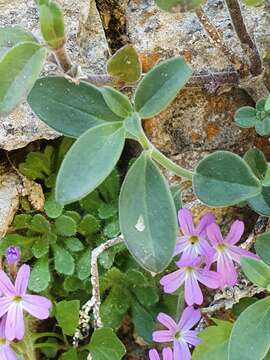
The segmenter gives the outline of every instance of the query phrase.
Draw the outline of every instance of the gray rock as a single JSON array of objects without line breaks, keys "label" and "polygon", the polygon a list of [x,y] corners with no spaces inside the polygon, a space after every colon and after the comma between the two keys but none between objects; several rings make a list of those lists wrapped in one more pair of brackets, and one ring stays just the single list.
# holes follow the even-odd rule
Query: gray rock
[{"label": "gray rock", "polygon": [[[67,48],[71,58],[74,63],[81,65],[82,69],[85,74],[94,73],[103,73],[107,57],[109,52],[101,21],[94,0],[62,0],[58,2],[64,8],[66,26],[68,37]],[[24,146],[33,141],[40,139],[52,139],[60,135],[53,131],[40,121],[36,117],[25,102],[17,108],[14,112],[0,121],[0,148],[7,150],[13,150]],[[37,7],[34,0],[0,0],[0,26],[15,25],[19,25],[31,31],[38,39],[42,40],[39,28]],[[54,74],[59,72],[55,64],[47,62],[44,69],[44,75],[49,74]]]}]

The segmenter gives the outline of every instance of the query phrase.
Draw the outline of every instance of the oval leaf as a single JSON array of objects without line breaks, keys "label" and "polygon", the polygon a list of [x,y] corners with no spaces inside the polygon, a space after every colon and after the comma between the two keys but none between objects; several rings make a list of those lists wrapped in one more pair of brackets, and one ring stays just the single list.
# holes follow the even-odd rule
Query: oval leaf
[{"label": "oval leaf", "polygon": [[245,107],[241,107],[235,114],[235,118],[234,116],[235,121],[240,127],[245,128],[249,128],[255,126],[255,125],[258,120],[256,114],[257,116],[257,112],[255,108],[248,106],[243,106]]},{"label": "oval leaf", "polygon": [[118,91],[110,87],[105,86],[107,87],[100,88],[101,91],[105,101],[109,108],[118,116],[124,118],[128,116],[132,111],[133,109],[131,104],[127,96],[124,95]]},{"label": "oval leaf", "polygon": [[270,232],[265,232],[265,233],[258,235],[256,238],[255,248],[256,252],[260,257],[266,264],[270,265]]},{"label": "oval leaf", "polygon": [[9,26],[1,28],[0,29],[0,57],[2,56],[13,47],[19,43],[22,42],[36,42],[36,38],[29,32],[22,28],[18,26]]},{"label": "oval leaf", "polygon": [[142,69],[140,61],[137,53],[134,47],[129,44],[118,50],[109,60],[107,64],[107,71],[110,76],[116,77],[123,81],[131,83],[139,80],[141,76]]},{"label": "oval leaf", "polygon": [[157,114],[167,107],[176,96],[180,90],[185,85],[192,75],[192,71],[183,58],[180,57],[174,58],[162,62],[154,67],[144,78],[139,84],[135,94],[135,108],[142,118],[150,118]]},{"label": "oval leaf", "polygon": [[252,148],[248,150],[244,156],[244,159],[250,167],[257,178],[262,179],[265,177],[267,169],[267,161],[263,152],[260,150],[256,148]]},{"label": "oval leaf", "polygon": [[193,180],[193,185],[195,193],[202,202],[210,206],[222,207],[237,204],[259,194],[261,190],[261,186],[259,181],[253,174],[249,166],[239,156],[227,151],[218,151],[206,157],[198,164]]},{"label": "oval leaf", "polygon": [[67,136],[77,138],[90,128],[107,122],[122,121],[122,118],[116,115],[105,102],[103,95],[99,88],[93,85],[81,81],[79,85],[70,82],[62,77],[46,77],[38,80],[29,95],[28,102],[32,109],[40,119],[52,128]]},{"label": "oval leaf", "polygon": [[32,88],[39,74],[43,67],[47,52],[45,48],[36,43],[30,42],[23,42],[25,43],[20,43],[7,52],[1,59],[0,64],[0,117],[8,114],[14,110],[20,103],[26,99],[28,94]]},{"label": "oval leaf", "polygon": [[[176,211],[171,193],[167,183],[156,164],[150,159],[145,151],[136,161],[129,171],[124,181],[120,195],[119,204],[119,209],[120,225],[127,247],[139,264],[149,271],[156,273],[160,272],[166,268],[170,262],[172,258],[175,246],[177,229],[177,224]],[[157,209],[162,209],[161,213]]]},{"label": "oval leaf", "polygon": [[269,286],[270,282],[270,267],[266,264],[263,261],[254,259],[249,257],[241,257],[240,261],[243,270],[248,279],[256,285],[263,288],[267,288]]},{"label": "oval leaf", "polygon": [[229,343],[229,355],[228,360],[237,360],[241,359],[250,360],[262,360],[267,353],[270,347],[270,333],[269,329],[270,319],[270,298],[268,297],[255,303],[247,308],[239,317],[235,323],[232,332]]},{"label": "oval leaf", "polygon": [[88,130],[73,144],[61,165],[56,182],[56,199],[60,204],[67,204],[76,201],[84,197],[102,183],[111,172],[116,164],[122,152],[125,138],[125,129],[118,123],[110,123],[101,125]]}]

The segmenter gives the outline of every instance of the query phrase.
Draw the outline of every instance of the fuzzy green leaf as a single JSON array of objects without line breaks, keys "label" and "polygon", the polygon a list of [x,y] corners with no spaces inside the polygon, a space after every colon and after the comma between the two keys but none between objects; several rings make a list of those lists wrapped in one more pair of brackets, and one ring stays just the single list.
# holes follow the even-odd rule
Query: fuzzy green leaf
[{"label": "fuzzy green leaf", "polygon": [[78,252],[83,250],[84,249],[84,245],[83,244],[78,238],[74,237],[70,237],[70,238],[65,239],[65,244],[69,251],[74,252]]},{"label": "fuzzy green leaf", "polygon": [[64,334],[72,336],[74,333],[78,325],[79,321],[80,302],[79,300],[75,300],[69,301],[64,300],[62,301],[57,303],[55,307],[55,315],[58,322]]},{"label": "fuzzy green leaf", "polygon": [[50,272],[49,269],[48,258],[45,256],[36,261],[32,269],[29,282],[29,289],[35,292],[39,293],[47,289],[49,285],[51,278]]},{"label": "fuzzy green leaf", "polygon": [[88,278],[90,275],[90,268],[89,264],[90,264],[91,251],[88,249],[81,255],[77,263],[77,275],[80,280],[84,280]]},{"label": "fuzzy green leaf", "polygon": [[245,107],[241,107],[235,114],[235,118],[234,116],[235,121],[240,127],[245,128],[249,128],[255,126],[256,122],[258,121],[257,116],[257,112],[255,108],[248,106],[243,106]]},{"label": "fuzzy green leaf", "polygon": [[244,156],[244,159],[251,168],[254,174],[257,178],[262,179],[264,178],[267,170],[267,161],[263,152],[256,148],[252,148],[248,150]]},{"label": "fuzzy green leaf", "polygon": [[53,245],[54,256],[55,270],[61,274],[67,275],[71,275],[74,273],[75,267],[74,260],[71,254],[65,249],[64,248],[57,245]]},{"label": "fuzzy green leaf", "polygon": [[[136,161],[129,171],[124,181],[121,192],[119,202],[119,210],[120,226],[127,246],[129,250],[138,263],[146,269],[156,273],[160,272],[167,267],[172,258],[175,246],[177,229],[177,225],[176,212],[172,196],[168,185],[164,177],[158,167],[150,158],[145,151]],[[158,216],[157,208],[162,208],[162,216]]]},{"label": "fuzzy green leaf", "polygon": [[47,236],[44,236],[37,240],[32,247],[32,250],[33,254],[36,258],[40,258],[47,254],[49,250],[49,244]]},{"label": "fuzzy green leaf", "polygon": [[11,112],[22,102],[26,99],[28,94],[32,88],[38,76],[42,69],[47,53],[46,49],[38,44],[33,42],[24,42],[18,44],[4,54],[0,59],[0,77],[1,81],[0,86],[0,116],[5,116]]},{"label": "fuzzy green leaf", "polygon": [[248,202],[249,206],[255,211],[259,214],[263,216],[270,216],[270,187],[268,186],[262,186],[262,188],[261,193],[256,196],[249,199]]},{"label": "fuzzy green leaf", "polygon": [[124,95],[118,91],[113,88],[109,87],[105,86],[107,87],[100,88],[100,92],[101,91],[105,101],[109,108],[118,116],[124,118],[128,116],[132,111],[133,109],[131,104],[127,96]]},{"label": "fuzzy green leaf", "polygon": [[249,257],[241,257],[240,261],[243,271],[249,280],[259,287],[266,288],[270,285],[270,267],[266,264],[263,261],[254,259]]},{"label": "fuzzy green leaf", "polygon": [[135,93],[135,108],[136,110],[142,118],[149,118],[159,113],[169,105],[190,78],[192,74],[192,70],[182,57],[174,58],[162,62],[157,65],[149,72],[145,76],[138,86]]},{"label": "fuzzy green leaf", "polygon": [[170,12],[185,11],[189,11],[194,9],[197,7],[201,6],[206,1],[204,0],[155,0],[156,3],[162,10]]},{"label": "fuzzy green leaf", "polygon": [[89,129],[106,122],[122,121],[123,119],[112,112],[106,103],[100,89],[92,85],[82,81],[77,85],[61,77],[46,77],[38,80],[35,85],[28,98],[28,103],[39,118],[52,128],[67,136],[77,138]]},{"label": "fuzzy green leaf", "polygon": [[261,234],[256,237],[255,248],[256,252],[264,262],[270,266],[270,232],[266,232]]},{"label": "fuzzy green leaf", "polygon": [[102,183],[107,176],[109,175],[116,164],[122,152],[125,139],[125,131],[119,123],[111,123],[98,126],[89,130],[80,137],[72,146],[64,160],[59,171],[56,184],[56,199],[59,203],[66,204],[71,203],[84,197]]},{"label": "fuzzy green leaf", "polygon": [[30,229],[39,233],[43,233],[45,234],[49,232],[50,232],[51,228],[50,224],[44,216],[40,214],[36,214],[32,219]]},{"label": "fuzzy green leaf", "polygon": [[259,181],[253,174],[246,162],[237,155],[227,151],[216,151],[199,162],[193,180],[193,186],[195,193],[201,202],[210,206],[218,207],[234,205],[246,200],[257,195],[261,192],[261,186]]},{"label": "fuzzy green leaf", "polygon": [[100,222],[97,218],[90,214],[88,214],[84,216],[80,223],[78,228],[78,232],[84,236],[91,235],[97,233],[100,229]]},{"label": "fuzzy green leaf", "polygon": [[132,45],[126,45],[117,51],[109,60],[107,64],[107,70],[108,74],[119,79],[129,83],[135,82],[139,80],[141,76],[142,69],[140,61],[137,53],[135,49]]},{"label": "fuzzy green leaf", "polygon": [[55,223],[55,227],[57,234],[64,236],[72,236],[76,234],[77,230],[77,224],[73,218],[69,216],[65,215],[62,215],[56,219]]},{"label": "fuzzy green leaf", "polygon": [[22,42],[36,42],[36,38],[28,31],[18,26],[8,26],[4,27],[0,27],[0,58],[8,51],[13,47],[18,44]]}]

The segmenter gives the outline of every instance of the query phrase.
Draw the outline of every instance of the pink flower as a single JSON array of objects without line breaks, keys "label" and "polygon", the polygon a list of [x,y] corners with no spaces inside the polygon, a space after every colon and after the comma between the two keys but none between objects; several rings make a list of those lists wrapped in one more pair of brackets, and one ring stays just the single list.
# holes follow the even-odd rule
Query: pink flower
[{"label": "pink flower", "polygon": [[[199,310],[196,310],[192,307],[188,307],[184,310],[179,322],[177,323],[170,317],[164,313],[160,313],[157,318],[158,321],[168,329],[166,330],[155,331],[153,334],[153,341],[160,343],[166,342],[173,342],[173,360],[191,360],[191,355],[188,344],[196,346],[200,343],[200,339],[197,337],[198,331],[190,330],[195,324],[199,322],[201,315]],[[159,360],[159,358],[154,358],[150,360]]]},{"label": "pink flower", "polygon": [[235,245],[240,239],[243,234],[244,230],[244,224],[242,221],[236,220],[231,226],[230,230],[227,236],[223,239],[219,226],[216,224],[212,224],[207,227],[207,234],[209,239],[215,250],[215,254],[211,262],[217,262],[217,271],[220,275],[221,279],[221,287],[227,285],[234,286],[237,282],[237,273],[235,269],[234,262],[240,263],[240,257],[245,256],[252,257],[258,259],[256,255]]},{"label": "pink flower", "polygon": [[[173,360],[173,353],[171,348],[164,348],[162,353],[163,359],[164,360]],[[149,359],[152,360],[160,360],[159,354],[158,354],[157,350],[153,349],[152,348],[149,352]]]},{"label": "pink flower", "polygon": [[181,260],[191,259],[191,260],[195,258],[199,255],[204,256],[206,260],[211,259],[214,254],[214,252],[212,248],[206,239],[206,227],[215,222],[215,218],[212,213],[208,213],[203,216],[200,221],[197,227],[195,227],[193,222],[191,210],[185,209],[179,209],[178,216],[181,231],[184,235],[178,238],[175,251],[175,255],[182,253]]},{"label": "pink flower", "polygon": [[176,291],[184,282],[185,284],[185,299],[186,303],[190,306],[194,304],[202,305],[203,299],[203,295],[198,282],[199,282],[210,288],[215,289],[220,286],[220,276],[216,272],[208,270],[206,267],[204,269],[200,268],[201,259],[198,257],[193,260],[187,260],[183,261],[182,259],[176,263],[179,269],[172,273],[164,276],[160,281],[161,285],[163,285],[165,293],[172,293]]},{"label": "pink flower", "polygon": [[17,358],[15,354],[11,348],[9,343],[6,339],[5,337],[5,333],[6,317],[3,317],[0,322],[0,359],[3,360],[17,360]]},{"label": "pink flower", "polygon": [[16,280],[14,285],[5,273],[4,271],[0,271],[0,289],[4,295],[0,299],[0,318],[6,314],[5,336],[8,341],[16,339],[21,340],[24,336],[24,322],[23,311],[26,311],[33,316],[39,319],[47,319],[49,316],[49,308],[51,307],[51,303],[47,298],[40,296],[27,294],[26,292],[28,285],[30,273],[30,267],[27,265],[22,265],[18,272]]}]

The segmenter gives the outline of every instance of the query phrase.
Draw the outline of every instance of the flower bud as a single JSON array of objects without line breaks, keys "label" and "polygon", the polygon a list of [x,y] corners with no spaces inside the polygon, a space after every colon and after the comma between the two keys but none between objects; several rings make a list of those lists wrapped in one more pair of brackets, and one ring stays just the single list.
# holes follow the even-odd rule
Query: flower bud
[{"label": "flower bud", "polygon": [[6,258],[8,265],[13,265],[19,262],[20,258],[20,252],[19,248],[14,246],[11,246],[7,248],[6,253]]},{"label": "flower bud", "polygon": [[39,0],[40,25],[42,34],[44,39],[49,47],[56,50],[64,46],[65,40],[64,18],[62,10],[59,5],[55,2],[51,0]]}]

